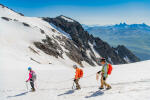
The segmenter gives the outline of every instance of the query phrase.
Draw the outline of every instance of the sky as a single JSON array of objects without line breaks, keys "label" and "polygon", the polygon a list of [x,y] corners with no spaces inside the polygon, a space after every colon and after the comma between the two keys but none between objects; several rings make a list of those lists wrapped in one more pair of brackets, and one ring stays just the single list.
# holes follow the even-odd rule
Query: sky
[{"label": "sky", "polygon": [[150,8],[150,0],[0,0],[0,3],[18,12],[20,12],[24,14],[25,16],[38,17],[55,17],[61,15],[63,15],[71,18],[76,20],[82,24],[91,25],[109,25],[118,24],[121,22],[125,22],[128,24],[136,24],[145,23],[149,25],[150,25],[150,19],[149,21],[150,16],[150,12],[149,14]]}]

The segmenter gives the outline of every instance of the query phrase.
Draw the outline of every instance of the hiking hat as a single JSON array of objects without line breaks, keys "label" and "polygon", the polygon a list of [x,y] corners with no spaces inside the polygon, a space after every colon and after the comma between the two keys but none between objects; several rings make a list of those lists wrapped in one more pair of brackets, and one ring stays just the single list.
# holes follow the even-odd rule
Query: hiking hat
[{"label": "hiking hat", "polygon": [[73,65],[73,68],[77,68],[77,65]]},{"label": "hiking hat", "polygon": [[106,59],[105,58],[101,58],[100,62],[106,62]]}]

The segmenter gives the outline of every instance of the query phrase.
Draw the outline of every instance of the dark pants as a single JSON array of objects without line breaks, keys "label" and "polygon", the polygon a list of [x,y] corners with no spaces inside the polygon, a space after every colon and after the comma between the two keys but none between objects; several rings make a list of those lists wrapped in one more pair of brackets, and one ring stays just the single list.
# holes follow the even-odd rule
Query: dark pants
[{"label": "dark pants", "polygon": [[34,82],[31,78],[30,80],[30,84],[32,89],[34,90],[35,89],[34,86]]},{"label": "dark pants", "polygon": [[74,81],[76,84],[76,89],[80,89],[79,80],[80,79],[75,79],[75,81]]}]

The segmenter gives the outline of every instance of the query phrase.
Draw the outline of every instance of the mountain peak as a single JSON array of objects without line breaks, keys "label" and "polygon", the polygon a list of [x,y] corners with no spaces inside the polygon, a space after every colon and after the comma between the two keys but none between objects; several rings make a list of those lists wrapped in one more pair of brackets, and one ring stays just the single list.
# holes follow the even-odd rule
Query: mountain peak
[{"label": "mountain peak", "polygon": [[63,15],[61,15],[55,18],[60,18],[68,22],[74,22],[74,20],[70,18]]},{"label": "mountain peak", "polygon": [[19,13],[14,10],[9,8],[6,6],[2,4],[0,4],[0,16],[5,17],[15,18],[16,17],[19,15],[20,16],[25,16],[21,13]]},{"label": "mountain peak", "polygon": [[121,22],[120,25],[127,25],[126,22]]},{"label": "mountain peak", "polygon": [[0,4],[0,6],[4,8],[5,6],[2,4]]},{"label": "mountain peak", "polygon": [[[106,58],[109,63],[116,64],[122,64],[127,63],[122,56],[121,58],[120,55],[116,54],[115,50],[107,43],[103,41],[99,38],[91,35],[86,31],[85,31],[80,23],[76,22],[73,23],[68,21],[68,17],[62,15],[60,16],[55,18],[51,18],[47,19],[48,18],[44,18],[42,19],[48,22],[53,24],[58,27],[62,30],[70,35],[73,42],[77,46],[79,51],[78,52],[79,57],[75,55],[77,54],[71,49],[70,51],[71,53],[69,54],[71,58],[72,59],[77,62],[80,63],[78,59],[77,58],[81,59],[86,62],[93,66],[95,65],[96,57],[102,57]],[[130,61],[133,62],[135,61]],[[67,21],[65,21],[66,19]],[[92,52],[93,50],[93,54]],[[89,53],[90,52],[92,53]]]},{"label": "mountain peak", "polygon": [[129,25],[124,22],[122,24],[122,22],[119,24],[114,25],[118,27],[124,27]]}]

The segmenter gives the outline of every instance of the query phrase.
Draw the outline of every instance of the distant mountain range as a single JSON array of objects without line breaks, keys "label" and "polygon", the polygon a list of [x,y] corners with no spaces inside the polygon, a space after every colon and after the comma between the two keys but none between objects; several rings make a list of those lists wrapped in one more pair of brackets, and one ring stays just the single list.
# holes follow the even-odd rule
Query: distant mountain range
[{"label": "distant mountain range", "polygon": [[137,56],[142,60],[146,60],[150,59],[150,26],[147,25],[143,23],[144,24],[133,24],[129,25],[125,23],[121,23],[119,24],[107,26],[98,26],[94,25],[94,26],[83,25],[84,29],[88,31],[89,33],[99,37],[103,40],[107,42],[113,46],[115,47],[120,44],[123,45],[124,45],[129,49]]}]

